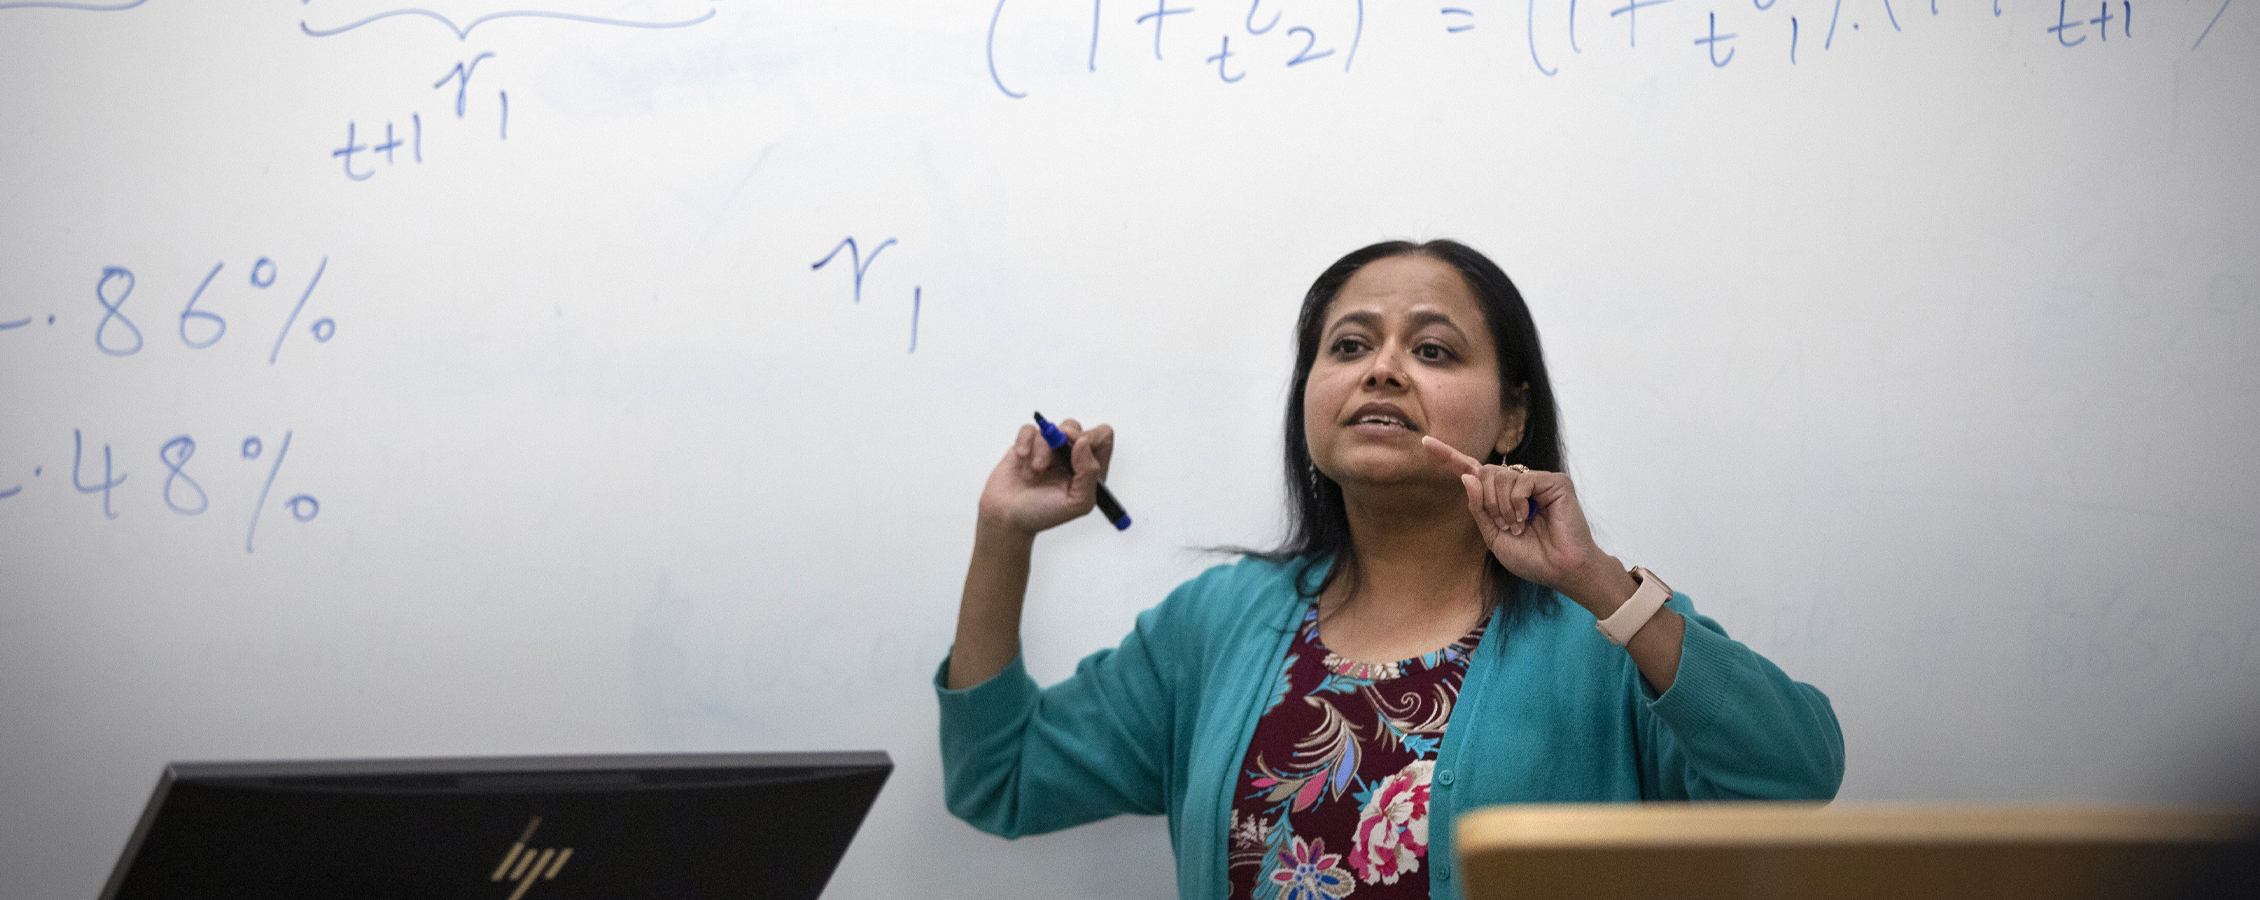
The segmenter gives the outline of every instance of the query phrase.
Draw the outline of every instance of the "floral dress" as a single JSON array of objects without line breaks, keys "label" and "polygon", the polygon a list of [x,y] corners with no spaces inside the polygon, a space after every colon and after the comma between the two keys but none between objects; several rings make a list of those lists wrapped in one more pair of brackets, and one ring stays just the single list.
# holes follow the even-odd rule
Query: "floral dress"
[{"label": "floral dress", "polygon": [[1441,739],[1472,653],[1483,635],[1483,623],[1452,644],[1421,657],[1380,665],[1338,658],[1320,642],[1315,602],[1304,618],[1280,670],[1274,692],[1250,742],[1233,802],[1229,846],[1230,897],[1238,900],[1332,900],[1336,898],[1428,898],[1430,877],[1423,863],[1427,853],[1430,778]]}]

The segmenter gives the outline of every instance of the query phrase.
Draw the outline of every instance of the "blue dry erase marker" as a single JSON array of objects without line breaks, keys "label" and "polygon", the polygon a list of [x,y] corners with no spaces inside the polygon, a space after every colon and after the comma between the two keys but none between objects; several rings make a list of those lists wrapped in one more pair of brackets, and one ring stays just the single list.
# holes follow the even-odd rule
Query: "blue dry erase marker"
[{"label": "blue dry erase marker", "polygon": [[[1054,461],[1055,467],[1064,467],[1072,472],[1071,453],[1073,441],[1038,412],[1033,416],[1043,438],[1051,449],[1057,452]],[[1132,524],[1129,516],[1102,481],[1097,485],[1096,502],[1098,510],[1119,530],[1127,529]]]}]

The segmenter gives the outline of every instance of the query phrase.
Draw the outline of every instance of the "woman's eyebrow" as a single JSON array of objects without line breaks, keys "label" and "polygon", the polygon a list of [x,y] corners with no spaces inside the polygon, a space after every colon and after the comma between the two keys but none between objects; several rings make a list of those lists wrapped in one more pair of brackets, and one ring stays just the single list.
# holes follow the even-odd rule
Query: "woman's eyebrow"
[{"label": "woman's eyebrow", "polygon": [[1430,311],[1418,311],[1411,314],[1410,319],[1414,330],[1433,325],[1440,325],[1465,338],[1465,333],[1454,321],[1450,316],[1442,312]]},{"label": "woman's eyebrow", "polygon": [[[1466,334],[1447,313],[1429,310],[1411,312],[1408,317],[1409,330],[1416,331],[1434,325],[1448,329],[1463,340],[1467,338]],[[1367,309],[1345,314],[1328,325],[1324,333],[1330,335],[1347,325],[1357,325],[1379,331],[1382,327],[1383,317],[1378,313]]]},{"label": "woman's eyebrow", "polygon": [[1355,324],[1378,330],[1381,320],[1380,314],[1372,311],[1356,311],[1345,314],[1328,325],[1325,332],[1330,334],[1349,324]]}]

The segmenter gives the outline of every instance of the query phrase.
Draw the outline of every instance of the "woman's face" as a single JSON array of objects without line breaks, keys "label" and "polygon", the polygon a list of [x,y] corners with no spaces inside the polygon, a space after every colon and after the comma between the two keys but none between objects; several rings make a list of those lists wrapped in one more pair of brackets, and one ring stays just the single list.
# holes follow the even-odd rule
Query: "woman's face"
[{"label": "woman's face", "polygon": [[1367,263],[1342,287],[1325,311],[1319,349],[1304,389],[1304,429],[1314,462],[1322,473],[1347,487],[1451,479],[1453,474],[1431,460],[1419,443],[1428,434],[1479,460],[1510,449],[1521,441],[1522,411],[1502,411],[1496,350],[1479,304],[1457,271],[1442,261],[1423,256],[1395,256]]}]

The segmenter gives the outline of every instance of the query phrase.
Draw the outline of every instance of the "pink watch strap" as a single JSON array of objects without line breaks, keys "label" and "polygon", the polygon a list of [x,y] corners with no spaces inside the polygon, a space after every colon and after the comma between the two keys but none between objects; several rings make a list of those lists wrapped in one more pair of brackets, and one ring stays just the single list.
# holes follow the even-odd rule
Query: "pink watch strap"
[{"label": "pink watch strap", "polygon": [[1651,572],[1642,567],[1636,567],[1631,571],[1640,584],[1634,595],[1606,619],[1596,622],[1597,629],[1612,643],[1621,647],[1627,644],[1672,595],[1671,589]]}]

